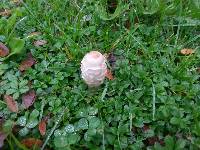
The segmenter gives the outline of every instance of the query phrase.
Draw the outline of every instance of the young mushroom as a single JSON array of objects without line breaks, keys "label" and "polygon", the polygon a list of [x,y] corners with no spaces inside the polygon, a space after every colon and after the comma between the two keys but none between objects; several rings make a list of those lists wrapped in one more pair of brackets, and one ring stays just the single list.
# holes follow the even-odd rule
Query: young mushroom
[{"label": "young mushroom", "polygon": [[84,57],[81,62],[81,75],[86,84],[90,87],[96,87],[100,86],[103,82],[105,78],[107,70],[106,60],[104,56],[101,53],[97,51],[92,51],[88,53],[84,56]]}]

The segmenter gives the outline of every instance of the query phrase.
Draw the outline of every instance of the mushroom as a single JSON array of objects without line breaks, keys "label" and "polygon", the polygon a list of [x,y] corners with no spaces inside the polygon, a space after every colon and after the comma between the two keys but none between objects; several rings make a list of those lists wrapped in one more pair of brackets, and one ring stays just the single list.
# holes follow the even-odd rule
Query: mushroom
[{"label": "mushroom", "polygon": [[103,82],[105,78],[107,70],[106,60],[104,56],[101,53],[97,51],[92,51],[88,53],[84,56],[84,57],[81,62],[81,75],[86,84],[90,87],[96,87],[100,86]]}]

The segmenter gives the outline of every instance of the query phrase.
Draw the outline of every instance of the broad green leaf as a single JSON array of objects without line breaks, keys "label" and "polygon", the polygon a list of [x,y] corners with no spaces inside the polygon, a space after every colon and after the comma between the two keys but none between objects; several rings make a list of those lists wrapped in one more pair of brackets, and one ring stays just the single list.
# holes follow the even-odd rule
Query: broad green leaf
[{"label": "broad green leaf", "polygon": [[37,126],[38,122],[38,120],[36,119],[30,119],[26,125],[27,128],[33,128]]},{"label": "broad green leaf", "polygon": [[195,124],[193,128],[193,132],[198,136],[200,136],[200,123],[198,122],[196,123]]},{"label": "broad green leaf", "polygon": [[[3,75],[4,72],[8,69],[8,65],[6,64],[0,64],[0,76]],[[1,63],[1,62],[0,61],[0,63]]]},{"label": "broad green leaf", "polygon": [[7,120],[3,125],[3,131],[6,132],[11,132],[14,125],[14,122],[10,120]]},{"label": "broad green leaf", "polygon": [[29,130],[27,127],[22,128],[20,131],[19,129],[19,134],[22,136],[26,136],[28,134]]},{"label": "broad green leaf", "polygon": [[89,128],[95,128],[99,127],[100,123],[100,119],[96,117],[90,117],[88,118],[89,124]]},{"label": "broad green leaf", "polygon": [[7,95],[10,95],[16,92],[16,89],[15,89],[9,88],[11,89],[7,89],[6,92]]},{"label": "broad green leaf", "polygon": [[21,80],[19,83],[19,87],[21,88],[27,85],[28,81],[26,80]]},{"label": "broad green leaf", "polygon": [[13,89],[17,90],[18,88],[18,83],[17,78],[15,79],[10,80],[11,82],[10,83],[10,87]]},{"label": "broad green leaf", "polygon": [[86,133],[84,135],[84,139],[87,141],[91,141],[92,138],[95,134],[96,136],[96,129],[88,129]]},{"label": "broad green leaf", "polygon": [[75,131],[75,127],[71,124],[67,124],[69,125],[65,126],[64,131],[65,129],[65,132],[69,133],[73,133]]},{"label": "broad green leaf", "polygon": [[173,137],[169,136],[166,136],[164,142],[165,140],[165,145],[166,143],[165,148],[170,149],[174,149],[175,142],[174,141]]},{"label": "broad green leaf", "polygon": [[74,144],[78,142],[80,138],[78,134],[75,133],[67,135],[68,143],[70,144]]},{"label": "broad green leaf", "polygon": [[178,140],[175,145],[175,149],[177,150],[181,150],[184,149],[184,148],[186,144],[186,140],[182,139],[178,139]]},{"label": "broad green leaf", "polygon": [[17,124],[21,126],[25,126],[26,124],[26,117],[24,116],[22,116],[18,118],[17,123]]},{"label": "broad green leaf", "polygon": [[5,32],[5,28],[7,23],[7,19],[6,19],[2,17],[0,20],[0,34],[4,34],[2,35],[7,34]]},{"label": "broad green leaf", "polygon": [[14,27],[16,23],[17,15],[16,13],[13,13],[11,17],[8,19],[6,28],[7,32],[7,36],[11,31],[13,27]]},{"label": "broad green leaf", "polygon": [[16,38],[12,38],[9,42],[9,46],[11,50],[11,52],[6,58],[6,59],[15,54],[21,54],[25,53],[24,44],[25,46],[25,41],[22,39]]},{"label": "broad green leaf", "polygon": [[76,116],[80,118],[85,117],[87,117],[88,113],[86,109],[83,108],[81,109],[77,112]]},{"label": "broad green leaf", "polygon": [[23,9],[18,8],[16,9],[15,9],[11,16],[11,17],[8,18],[7,23],[6,29],[7,31],[8,36],[9,34],[13,29],[17,22],[17,17],[21,16],[22,14],[21,10]]},{"label": "broad green leaf", "polygon": [[56,129],[58,130],[55,130],[54,135],[56,137],[58,137],[62,135],[62,131],[60,129]]},{"label": "broad green leaf", "polygon": [[[17,77],[12,74],[8,74],[7,77],[8,80],[12,82],[15,80],[16,81],[17,79]],[[16,83],[18,82],[14,82]]]},{"label": "broad green leaf", "polygon": [[21,94],[26,93],[29,89],[29,87],[27,86],[24,87],[19,89],[19,91]]},{"label": "broad green leaf", "polygon": [[55,147],[64,147],[68,145],[69,144],[68,141],[68,137],[66,136],[59,136],[54,138],[54,143]]},{"label": "broad green leaf", "polygon": [[143,13],[144,14],[146,14],[151,15],[155,13],[159,10],[160,2],[159,1],[161,0],[157,0],[155,1],[146,1],[146,4],[144,5],[148,6],[144,8]]},{"label": "broad green leaf", "polygon": [[76,127],[79,131],[80,130],[83,129],[81,130],[88,129],[88,122],[86,118],[83,118],[79,120]]},{"label": "broad green leaf", "polygon": [[93,116],[97,114],[98,113],[98,109],[94,107],[89,107],[88,109],[88,113],[89,115],[93,115]]},{"label": "broad green leaf", "polygon": [[39,115],[39,111],[35,109],[31,112],[31,113],[29,118],[32,119],[34,119],[38,117]]},{"label": "broad green leaf", "polygon": [[173,117],[170,119],[170,123],[174,125],[176,125],[180,124],[180,119],[175,117]]},{"label": "broad green leaf", "polygon": [[107,134],[106,139],[107,139],[109,144],[113,145],[114,142],[116,138],[117,137],[113,134]]},{"label": "broad green leaf", "polygon": [[13,98],[15,99],[18,99],[20,94],[21,93],[17,92],[13,94]]}]

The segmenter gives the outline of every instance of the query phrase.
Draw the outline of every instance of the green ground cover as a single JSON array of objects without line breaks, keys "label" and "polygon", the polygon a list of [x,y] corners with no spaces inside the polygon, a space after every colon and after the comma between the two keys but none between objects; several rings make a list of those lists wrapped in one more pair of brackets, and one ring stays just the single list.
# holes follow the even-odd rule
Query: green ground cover
[{"label": "green ground cover", "polygon": [[[117,150],[127,149],[138,150],[142,149],[163,150],[177,150],[188,149],[195,150],[200,149],[200,58],[199,46],[200,42],[200,0],[148,0],[102,0],[98,1],[92,0],[23,0],[1,0],[0,7],[0,94],[0,144],[3,149],[48,149],[65,150],[90,149]],[[91,50],[96,50],[109,55],[108,62],[114,77],[113,81],[106,79],[103,85],[95,90],[90,90],[80,77],[80,62],[84,55]],[[2,43],[10,50],[8,56],[2,56],[6,51],[2,47]],[[187,51],[180,51],[187,48]]]}]

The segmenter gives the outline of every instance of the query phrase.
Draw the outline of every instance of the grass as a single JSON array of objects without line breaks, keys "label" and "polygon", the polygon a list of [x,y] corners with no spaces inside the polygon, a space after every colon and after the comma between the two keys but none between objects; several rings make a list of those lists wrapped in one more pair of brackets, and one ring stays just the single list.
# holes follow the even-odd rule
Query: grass
[{"label": "grass", "polygon": [[[163,1],[123,0],[125,1],[105,0],[98,1],[90,0],[76,0],[72,1],[64,0],[22,0],[18,2],[3,0],[0,6],[0,12],[5,9],[12,10],[12,14],[18,11],[16,19],[8,27],[4,25],[6,33],[0,30],[0,41],[10,47],[9,42],[11,37],[16,37],[25,41],[24,52],[10,58],[6,61],[0,60],[0,76],[0,117],[5,121],[1,123],[1,128],[8,134],[3,149],[13,149],[12,144],[18,148],[25,147],[19,143],[23,140],[30,138],[40,139],[43,143],[42,149],[107,149],[150,149],[154,150],[189,149],[199,149],[200,137],[200,100],[199,68],[200,53],[199,48],[200,4],[195,0],[183,1],[179,0]],[[80,61],[86,53],[94,49],[104,53],[110,53],[115,58],[109,58],[110,64],[108,64],[114,75],[114,80],[106,80],[102,86],[94,90],[88,89],[80,77]],[[10,94],[18,103],[20,112],[16,113],[10,112],[3,99],[4,95],[9,93],[9,89],[13,82],[19,85],[22,81],[27,84]],[[23,109],[21,105],[23,94],[27,92],[27,87],[36,91],[36,99],[33,105],[27,109]],[[31,52],[37,63],[22,74],[18,69],[21,61],[25,59],[27,52]],[[39,122],[49,115],[46,125],[46,134],[41,137],[38,127]],[[196,51],[191,55],[180,55],[180,49],[189,48]],[[44,40],[48,43],[37,48],[33,43],[38,40]],[[20,117],[25,118],[25,125],[19,122]],[[37,35],[30,35],[34,32],[42,32]],[[33,143],[32,149],[37,149]],[[6,16],[0,19],[7,18],[10,17]]]}]

